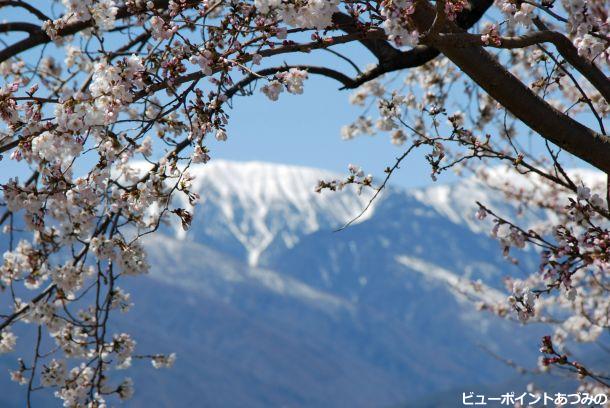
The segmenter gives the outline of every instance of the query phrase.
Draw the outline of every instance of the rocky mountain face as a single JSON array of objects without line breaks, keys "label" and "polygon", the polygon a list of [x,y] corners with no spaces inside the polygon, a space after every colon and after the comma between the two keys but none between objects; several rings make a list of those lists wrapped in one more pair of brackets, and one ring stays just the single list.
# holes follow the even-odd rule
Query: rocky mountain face
[{"label": "rocky mountain face", "polygon": [[[503,274],[519,275],[534,268],[538,256],[532,252],[521,254],[519,269],[503,260],[499,246],[474,219],[476,199],[512,211],[470,179],[458,184],[411,191],[389,188],[355,224],[341,231],[335,231],[360,213],[370,199],[370,193],[357,194],[354,190],[317,194],[313,190],[318,180],[333,178],[334,174],[314,169],[263,163],[238,163],[218,161],[193,170],[197,177],[195,189],[202,197],[189,231],[172,224],[146,239],[152,270],[149,276],[126,280],[121,286],[131,291],[135,307],[117,323],[116,329],[128,328],[138,341],[140,353],[175,351],[179,357],[173,369],[158,371],[137,362],[125,374],[134,377],[137,392],[128,407],[159,407],[194,406],[221,407],[389,407],[420,399],[428,395],[469,385],[490,386],[517,375],[513,370],[487,353],[485,348],[532,366],[536,358],[538,338],[545,328],[524,329],[476,311],[468,295],[461,278],[480,279],[488,287],[485,296],[501,298],[500,284]],[[19,406],[19,386],[7,382],[4,375],[0,380],[2,406]],[[9,366],[15,363],[3,356],[0,365]],[[58,402],[41,397],[43,406]]]}]

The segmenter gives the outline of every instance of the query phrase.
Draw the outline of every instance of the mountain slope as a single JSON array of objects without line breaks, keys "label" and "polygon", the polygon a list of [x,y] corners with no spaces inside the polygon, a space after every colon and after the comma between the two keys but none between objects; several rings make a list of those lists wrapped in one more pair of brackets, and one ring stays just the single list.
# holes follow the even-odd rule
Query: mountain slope
[{"label": "mountain slope", "polygon": [[[492,286],[499,286],[502,274],[518,272],[502,259],[498,244],[465,223],[452,218],[414,192],[391,188],[359,223],[341,232],[332,232],[360,211],[369,200],[350,190],[322,195],[314,194],[312,188],[320,178],[334,178],[338,176],[316,170],[257,163],[222,163],[198,170],[200,194],[206,197],[196,213],[192,229],[185,234],[177,233],[174,240],[165,236],[158,243],[149,242],[157,267],[152,276],[189,288],[219,299],[249,315],[271,323],[288,336],[294,333],[301,339],[314,340],[315,354],[347,370],[347,363],[335,361],[336,352],[329,352],[329,344],[358,360],[367,369],[348,382],[359,383],[371,372],[383,373],[393,392],[375,383],[347,389],[354,397],[350,405],[379,406],[404,401],[408,395],[424,395],[430,391],[454,387],[466,380],[472,382],[499,381],[512,371],[482,353],[479,346],[483,338],[492,350],[520,350],[524,361],[534,361],[539,330],[514,339],[514,325],[498,322],[475,311],[454,286],[463,277],[482,280]],[[291,401],[306,406],[306,396],[324,394],[326,382],[320,381]],[[301,365],[301,355],[291,356],[295,366],[276,368],[283,378]],[[341,406],[348,396],[339,393],[327,401],[329,406]],[[523,256],[523,268],[533,267],[536,259]],[[256,263],[252,262],[251,243],[259,244]],[[233,236],[241,250],[228,246],[226,236]],[[250,384],[235,384],[235,388],[249,394]],[[370,403],[362,404],[364,394],[374,396]],[[276,345],[278,352],[287,348],[281,342]],[[161,278],[158,269],[166,269]],[[327,350],[317,349],[323,343]]]},{"label": "mountain slope", "polygon": [[[193,167],[190,172],[197,177],[193,189],[201,194],[202,199],[195,215],[194,228],[186,234],[176,227],[175,233],[178,238],[202,240],[207,236],[213,237],[213,243],[218,248],[239,253],[253,266],[258,265],[265,253],[284,250],[295,245],[302,236],[330,226],[341,225],[359,214],[372,195],[369,191],[361,194],[334,194],[330,192],[316,193],[314,189],[318,180],[335,178],[336,174],[316,169],[256,162],[236,163],[219,160],[204,166]],[[182,206],[189,207],[186,199],[182,197]]]},{"label": "mountain slope", "polygon": [[[174,224],[145,239],[152,268],[150,276],[118,282],[133,295],[134,311],[118,319],[115,329],[133,331],[141,353],[178,352],[176,367],[169,371],[156,371],[137,363],[125,373],[136,380],[136,395],[127,406],[296,407],[388,407],[468,384],[495,385],[514,375],[513,370],[482,351],[481,344],[527,365],[536,361],[538,337],[545,332],[544,326],[526,330],[475,311],[460,291],[461,278],[481,279],[492,297],[503,297],[499,287],[502,275],[523,273],[503,260],[498,245],[468,222],[447,212],[458,196],[463,207],[470,199],[488,194],[471,184],[451,185],[442,200],[430,192],[390,188],[360,222],[338,233],[334,230],[359,213],[371,197],[349,190],[319,195],[312,191],[318,179],[338,176],[319,170],[262,163],[219,162],[191,170],[198,176],[194,190],[203,198],[187,233]],[[0,386],[11,398],[0,396],[0,406],[20,406],[18,387],[0,375]],[[537,255],[525,252],[520,258],[522,270],[534,269]],[[4,367],[15,363],[3,358]]]}]

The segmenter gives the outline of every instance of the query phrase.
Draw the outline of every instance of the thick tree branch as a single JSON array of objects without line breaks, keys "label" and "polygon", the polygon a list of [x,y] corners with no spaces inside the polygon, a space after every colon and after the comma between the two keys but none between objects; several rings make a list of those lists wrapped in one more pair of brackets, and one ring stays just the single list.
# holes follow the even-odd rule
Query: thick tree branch
[{"label": "thick tree branch", "polygon": [[[399,70],[412,68],[420,66],[428,62],[437,57],[441,53],[435,48],[428,45],[420,45],[406,51],[401,51],[395,48],[385,40],[373,40],[367,39],[360,42],[379,59],[379,65],[361,75],[354,80],[351,86],[345,86],[344,89],[354,89],[369,81],[379,77],[387,73]],[[472,0],[470,3],[471,7],[459,15],[456,22],[460,28],[468,29],[478,22],[491,6],[494,0]],[[347,14],[337,13],[333,16],[333,20],[338,28],[348,33],[361,32],[364,30],[364,25],[360,22]]]},{"label": "thick tree branch", "polygon": [[[555,109],[531,90],[501,65],[481,46],[475,46],[463,48],[445,44],[441,41],[435,42],[434,36],[430,40],[432,46],[437,48],[492,97],[525,124],[544,138],[601,170],[610,173],[610,140]],[[412,17],[419,31],[425,33],[435,19],[435,12],[427,0],[417,0],[415,11]],[[443,32],[452,33],[463,33],[463,30],[451,22],[446,22],[442,28]]]},{"label": "thick tree branch", "polygon": [[544,43],[552,43],[565,60],[581,73],[600,93],[606,100],[610,102],[610,81],[600,69],[592,62],[578,54],[578,51],[569,39],[560,33],[548,30],[544,30],[517,37],[500,37],[500,43],[496,44],[492,43],[486,44],[482,41],[481,36],[476,34],[462,33],[454,33],[440,34],[434,41],[445,45],[454,47],[483,46],[508,49],[523,48]]},{"label": "thick tree branch", "polygon": [[39,33],[40,27],[35,24],[24,22],[10,22],[6,23],[0,24],[0,33],[15,32],[26,32],[32,34]]},{"label": "thick tree branch", "polygon": [[419,45],[407,51],[402,52],[399,56],[392,60],[381,63],[356,78],[353,82],[351,86],[347,86],[342,89],[354,89],[362,85],[387,73],[405,69],[418,67],[423,65],[440,55],[440,52],[436,49],[432,47],[424,45]]},{"label": "thick tree branch", "polygon": [[[377,57],[380,62],[393,60],[401,56],[402,52],[391,45],[385,40],[368,39],[364,39],[360,41],[371,53]],[[331,19],[337,28],[349,34],[356,34],[365,32],[367,29],[363,23],[356,18],[344,13],[335,13]]]}]

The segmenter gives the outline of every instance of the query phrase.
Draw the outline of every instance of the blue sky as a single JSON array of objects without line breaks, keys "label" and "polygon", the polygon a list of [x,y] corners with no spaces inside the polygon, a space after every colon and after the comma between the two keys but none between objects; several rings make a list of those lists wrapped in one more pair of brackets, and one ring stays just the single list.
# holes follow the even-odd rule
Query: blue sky
[{"label": "blue sky", "polygon": [[[353,140],[346,141],[341,139],[340,132],[341,127],[353,121],[361,113],[361,108],[351,106],[348,101],[349,91],[339,91],[337,82],[312,75],[306,83],[304,94],[297,96],[281,93],[279,102],[271,102],[257,90],[253,96],[236,99],[229,126],[229,140],[223,144],[217,143],[212,144],[212,157],[239,160],[258,160],[318,167],[345,173],[349,163],[360,165],[368,172],[375,174],[382,174],[383,169],[394,162],[395,157],[402,152],[402,148],[392,145],[387,134],[382,134],[375,136],[361,136]],[[414,155],[407,163],[408,170],[404,170],[397,174],[393,181],[404,186],[420,186],[430,182],[429,170],[422,156]],[[316,62],[312,56],[312,64]]]},{"label": "blue sky", "polygon": [[[293,95],[283,92],[277,102],[270,101],[257,88],[252,96],[236,97],[230,115],[228,130],[229,140],[221,143],[214,140],[208,143],[213,158],[244,161],[252,160],[301,165],[322,168],[346,174],[348,164],[354,163],[375,176],[378,182],[384,175],[383,170],[394,162],[410,145],[396,146],[391,143],[388,132],[381,132],[375,136],[360,136],[352,140],[342,140],[340,133],[341,127],[350,123],[363,113],[363,108],[349,104],[349,96],[354,90],[339,90],[341,84],[328,78],[310,74],[302,95]],[[430,166],[424,157],[430,149],[418,149],[409,156],[392,176],[391,184],[407,187],[420,187],[434,183],[430,177]],[[304,64],[330,67],[351,76],[356,76],[354,70],[348,63],[325,51],[320,50],[307,54],[282,55],[265,62],[265,66],[276,66],[284,64]],[[376,63],[376,58],[358,43],[333,47],[333,49],[348,57],[364,72],[367,65]],[[517,124],[522,144],[535,154],[547,154],[543,139],[537,136],[527,136],[528,130],[523,124]],[[566,167],[588,167],[584,163],[564,153],[562,157]],[[445,183],[459,179],[451,170],[441,174],[437,182]],[[388,89],[394,85],[398,89],[406,73],[402,72],[389,80]],[[462,85],[458,85],[453,92],[453,102],[460,102]],[[579,118],[593,129],[597,128],[592,118],[585,115]],[[377,118],[377,108],[375,104],[367,115]]]},{"label": "blue sky", "polygon": [[[331,79],[311,74],[306,82],[303,95],[281,94],[277,102],[270,101],[257,89],[252,96],[235,98],[228,129],[228,142],[210,144],[213,158],[218,158],[244,161],[255,160],[323,168],[345,174],[350,163],[360,166],[368,173],[382,177],[384,168],[395,163],[395,159],[408,147],[391,145],[389,134],[384,133],[374,136],[363,135],[348,141],[342,139],[340,133],[341,127],[351,123],[363,112],[363,108],[351,105],[348,100],[353,90],[339,90],[341,84]],[[268,66],[275,66],[285,64],[305,64],[331,67],[354,77],[356,72],[349,64],[325,51],[316,51],[309,54],[296,54],[275,58]],[[422,152],[413,155],[406,160],[400,171],[395,173],[392,180],[393,184],[409,187],[423,186],[431,183],[429,166],[425,160]],[[350,44],[332,48],[352,59],[363,71],[367,65],[377,62],[375,57],[359,44]],[[447,181],[456,179],[447,172],[441,179]],[[370,113],[375,117],[377,109],[375,105]]]}]

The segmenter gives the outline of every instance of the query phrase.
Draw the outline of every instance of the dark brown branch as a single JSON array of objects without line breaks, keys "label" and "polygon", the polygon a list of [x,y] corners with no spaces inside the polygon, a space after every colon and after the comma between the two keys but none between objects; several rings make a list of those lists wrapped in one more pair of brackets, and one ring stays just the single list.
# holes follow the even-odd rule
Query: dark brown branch
[{"label": "dark brown branch", "polygon": [[[328,42],[320,41],[305,43],[288,44],[281,47],[265,49],[257,53],[263,57],[267,57],[297,52],[303,52],[307,53],[314,50],[328,47],[332,45],[344,44],[356,41],[360,41],[364,38],[384,38],[385,34],[377,30],[373,30],[362,34],[350,34],[333,37],[330,38]],[[178,77],[172,83],[174,87],[189,82],[201,79],[206,76],[203,72],[197,71]],[[149,86],[145,90],[138,93],[134,96],[134,102],[142,98],[151,93],[168,88],[168,82],[160,82]],[[243,64],[250,61],[253,56],[245,54],[239,62]],[[219,72],[222,67],[216,65],[213,69],[214,73]],[[3,151],[0,146],[0,153]]]},{"label": "dark brown branch", "polygon": [[42,21],[46,21],[50,19],[49,17],[45,15],[45,14],[35,7],[20,0],[11,0],[7,1],[0,1],[0,9],[6,7],[12,7],[21,8],[27,11],[35,16]]},{"label": "dark brown branch", "polygon": [[[360,41],[371,53],[377,57],[380,62],[386,61],[390,61],[394,59],[399,58],[402,52],[395,48],[386,41],[377,39],[364,39]],[[331,19],[337,28],[349,34],[356,34],[365,32],[368,29],[356,18],[344,13],[335,13]]]},{"label": "dark brown branch", "polygon": [[423,65],[437,57],[440,53],[437,49],[424,45],[419,45],[409,50],[401,53],[401,55],[390,61],[382,62],[370,70],[357,77],[353,82],[351,86],[347,86],[342,89],[354,89],[369,81],[370,81],[388,73],[400,70],[418,67]]},{"label": "dark brown branch", "polygon": [[[610,172],[610,140],[555,109],[533,92],[517,78],[508,71],[481,46],[460,48],[434,41],[434,35],[430,44],[437,48],[485,91],[525,124],[544,138],[606,173]],[[426,32],[434,20],[435,12],[427,0],[418,0],[413,18],[419,32]],[[452,23],[447,21],[442,28],[443,33],[460,33],[464,31]]]},{"label": "dark brown branch", "polygon": [[0,24],[0,33],[15,32],[26,32],[32,34],[34,34],[40,31],[40,27],[35,24],[24,22],[9,22],[7,23]]},{"label": "dark brown branch", "polygon": [[[435,58],[440,54],[438,50],[433,47],[426,45],[419,45],[407,51],[400,51],[392,46],[385,40],[372,40],[368,39],[360,42],[378,58],[379,64],[374,68],[364,73],[354,80],[352,86],[343,88],[351,89],[356,88],[367,82],[390,72],[417,67],[423,65]],[[456,22],[458,26],[464,29],[468,29],[478,22],[491,6],[494,0],[472,0],[470,9],[463,12],[458,16]],[[339,29],[349,33],[358,32],[363,32],[362,23],[350,16],[342,13],[338,13],[333,16],[333,20]]]},{"label": "dark brown branch", "polygon": [[[395,48],[384,39],[372,39],[366,38],[360,41],[371,53],[377,57],[379,63],[376,67],[364,73],[356,78],[349,86],[345,85],[342,89],[353,89],[388,72],[420,66],[439,55],[439,52],[431,47],[425,46],[419,46],[407,51],[401,51]],[[334,13],[333,20],[337,28],[349,34],[363,33],[366,29],[364,25],[356,18],[343,13]]]},{"label": "dark brown branch", "polygon": [[610,81],[600,69],[592,62],[578,54],[578,51],[569,39],[562,34],[554,31],[544,30],[517,37],[500,37],[500,44],[495,44],[491,43],[486,44],[482,41],[481,36],[477,34],[461,33],[454,33],[440,34],[434,41],[445,45],[454,47],[483,46],[507,49],[523,48],[544,43],[552,43],[567,62],[569,63],[591,82],[605,99],[610,102]]}]

